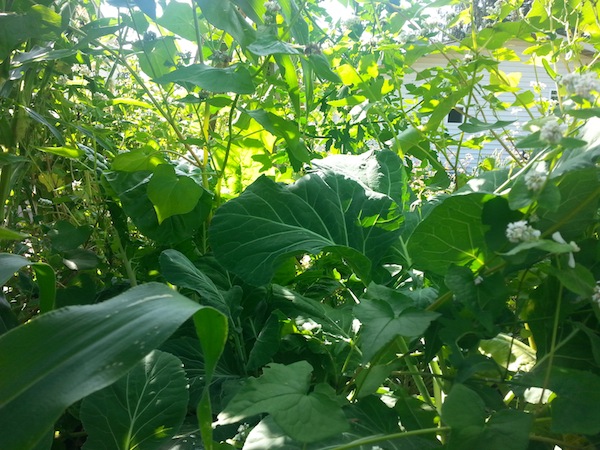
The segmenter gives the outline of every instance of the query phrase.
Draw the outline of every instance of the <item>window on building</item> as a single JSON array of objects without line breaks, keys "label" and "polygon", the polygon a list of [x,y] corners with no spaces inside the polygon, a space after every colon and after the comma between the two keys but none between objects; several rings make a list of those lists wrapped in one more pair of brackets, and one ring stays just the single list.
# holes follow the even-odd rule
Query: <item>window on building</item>
[{"label": "window on building", "polygon": [[464,107],[461,105],[457,105],[454,109],[450,111],[448,115],[447,122],[450,123],[463,123],[464,121]]},{"label": "window on building", "polygon": [[558,94],[557,90],[551,90],[550,95],[550,99],[554,101],[558,101]]}]

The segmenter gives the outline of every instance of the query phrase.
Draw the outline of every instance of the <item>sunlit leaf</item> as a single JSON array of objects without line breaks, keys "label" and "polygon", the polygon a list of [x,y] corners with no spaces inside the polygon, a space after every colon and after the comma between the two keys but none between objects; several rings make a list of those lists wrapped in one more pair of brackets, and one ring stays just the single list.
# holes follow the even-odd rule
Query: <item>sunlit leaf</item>
[{"label": "sunlit leaf", "polygon": [[189,83],[211,92],[218,93],[222,93],[231,92],[239,94],[250,94],[254,92],[254,86],[250,73],[246,67],[242,65],[238,65],[225,68],[219,68],[213,67],[203,64],[196,64],[185,67],[179,68],[168,74],[156,79],[157,83]]}]

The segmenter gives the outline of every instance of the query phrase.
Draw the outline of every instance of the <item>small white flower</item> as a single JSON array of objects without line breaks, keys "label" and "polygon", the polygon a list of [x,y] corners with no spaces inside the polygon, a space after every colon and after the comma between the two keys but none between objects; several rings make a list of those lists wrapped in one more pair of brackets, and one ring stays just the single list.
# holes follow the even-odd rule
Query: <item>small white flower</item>
[{"label": "small white flower", "polygon": [[540,131],[540,139],[545,142],[551,144],[558,144],[561,140],[566,130],[566,126],[564,124],[560,124],[556,118],[550,118],[542,127]]},{"label": "small white flower", "polygon": [[481,284],[483,282],[483,278],[481,276],[477,276],[474,280],[474,283],[476,286]]},{"label": "small white flower", "polygon": [[574,268],[575,268],[575,261],[573,253],[578,251],[579,253],[580,249],[577,244],[573,241],[567,243],[559,232],[558,231],[552,234],[552,238],[557,242],[563,244],[569,244],[572,250],[569,254],[569,259],[568,263],[569,267]]},{"label": "small white flower", "polygon": [[548,174],[545,163],[541,162],[536,166],[534,170],[530,170],[524,177],[524,181],[527,188],[535,192],[541,190],[545,183],[548,176]]},{"label": "small white flower", "polygon": [[600,281],[597,281],[597,283],[594,289],[592,297],[592,301],[593,301],[600,306]]},{"label": "small white flower", "polygon": [[525,220],[519,221],[508,224],[506,231],[506,236],[510,242],[516,243],[523,242],[530,242],[538,240],[542,232],[531,227]]}]

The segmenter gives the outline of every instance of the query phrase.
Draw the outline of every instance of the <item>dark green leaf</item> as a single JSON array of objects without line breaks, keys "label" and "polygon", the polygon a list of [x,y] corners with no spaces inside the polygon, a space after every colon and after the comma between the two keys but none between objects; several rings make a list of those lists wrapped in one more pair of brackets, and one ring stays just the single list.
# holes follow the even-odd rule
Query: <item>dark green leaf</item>
[{"label": "dark green leaf", "polygon": [[361,321],[360,344],[364,362],[369,361],[382,348],[398,336],[410,338],[422,336],[432,321],[439,317],[438,313],[420,310],[414,307],[413,301],[396,290],[371,284],[367,290],[365,298],[354,309],[356,317]]},{"label": "dark green leaf", "polygon": [[477,133],[483,131],[491,130],[500,128],[504,128],[510,125],[515,122],[515,120],[507,121],[497,121],[494,123],[488,123],[482,122],[474,118],[470,118],[468,122],[463,124],[458,127],[461,130],[467,133]]},{"label": "dark green leaf", "polygon": [[231,92],[239,94],[252,94],[254,91],[254,85],[250,74],[246,67],[242,65],[238,65],[225,68],[219,68],[213,67],[203,64],[195,64],[185,67],[179,68],[157,79],[157,83],[190,83],[205,90],[216,93],[224,93]]},{"label": "dark green leaf", "polygon": [[135,366],[124,376],[111,385],[86,397],[82,403],[80,412],[82,422],[88,435],[83,449],[128,450],[137,446],[150,450],[159,448],[175,434],[183,422],[187,409],[188,398],[187,379],[180,360],[171,354],[154,350]]},{"label": "dark green leaf", "polygon": [[237,422],[245,418],[264,413],[270,414],[275,422],[279,426],[292,438],[301,442],[313,442],[344,432],[348,427],[348,423],[335,398],[335,392],[327,385],[317,385],[310,394],[308,392],[312,368],[305,360],[288,365],[272,364],[264,369],[261,378],[250,378],[223,411],[219,414],[217,423],[222,425]]},{"label": "dark green leaf", "polygon": [[186,214],[169,217],[159,224],[155,209],[147,194],[147,187],[153,173],[148,171],[127,172],[107,171],[104,175],[112,188],[120,199],[124,211],[143,234],[164,244],[171,244],[183,241],[190,238],[200,229],[209,213],[212,205],[212,199],[209,193],[204,191],[194,210]]},{"label": "dark green leaf", "polygon": [[270,280],[279,264],[288,256],[304,252],[316,254],[324,250],[336,252],[344,257],[361,276],[368,278],[370,261],[378,261],[397,235],[398,218],[394,203],[387,196],[366,190],[356,182],[340,175],[326,172],[322,174],[312,174],[305,176],[292,185],[284,187],[263,176],[256,181],[239,197],[223,205],[216,213],[209,232],[209,238],[215,255],[223,266],[244,278],[249,283],[260,286]]},{"label": "dark green leaf", "polygon": [[409,240],[408,245],[409,254],[413,256],[414,265],[421,270],[429,270],[443,275],[451,264],[462,265],[468,264],[474,261],[481,263],[484,247],[484,227],[481,222],[481,215],[483,208],[483,203],[486,198],[485,194],[474,193],[463,195],[456,195],[444,199],[437,204],[429,214],[416,228]]},{"label": "dark green leaf", "polygon": [[65,408],[80,399],[113,383],[130,370],[142,358],[171,334],[200,307],[162,284],[152,283],[134,288],[112,299],[99,304],[62,308],[40,316],[0,337],[0,364],[3,368],[3,375],[0,379],[0,420],[12,433],[0,433],[0,448],[8,450],[18,450],[31,447],[46,435]]}]

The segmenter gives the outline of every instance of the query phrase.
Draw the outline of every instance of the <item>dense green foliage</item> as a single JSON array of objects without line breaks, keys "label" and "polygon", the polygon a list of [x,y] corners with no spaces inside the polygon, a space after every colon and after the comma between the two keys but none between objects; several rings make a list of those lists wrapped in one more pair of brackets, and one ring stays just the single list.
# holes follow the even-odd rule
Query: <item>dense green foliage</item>
[{"label": "dense green foliage", "polygon": [[[318,0],[194,0],[110,0],[114,13],[92,0],[0,0],[0,280],[4,288],[0,301],[0,448],[4,450],[45,449],[394,449],[527,450],[594,448],[600,445],[600,251],[599,238],[600,158],[600,7],[595,0],[545,0],[497,2],[488,12],[471,4],[440,0],[427,5],[412,2],[339,0],[356,14],[346,21],[334,19]],[[520,60],[515,42],[539,61],[534,70],[554,80],[556,99],[545,98],[539,86],[520,86],[517,74],[502,72],[500,62]],[[532,118],[517,137],[503,113],[518,106]],[[441,55],[445,63],[416,71],[415,63],[425,55]],[[445,122],[449,112],[460,109],[467,120],[453,132]],[[460,4],[451,24],[440,23],[438,8]],[[497,142],[505,157],[481,151],[487,142]]]}]

